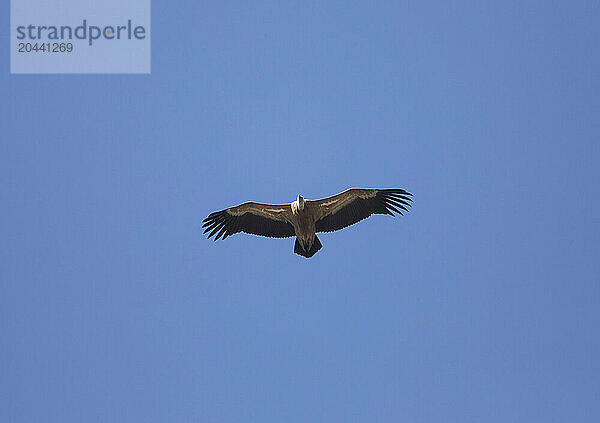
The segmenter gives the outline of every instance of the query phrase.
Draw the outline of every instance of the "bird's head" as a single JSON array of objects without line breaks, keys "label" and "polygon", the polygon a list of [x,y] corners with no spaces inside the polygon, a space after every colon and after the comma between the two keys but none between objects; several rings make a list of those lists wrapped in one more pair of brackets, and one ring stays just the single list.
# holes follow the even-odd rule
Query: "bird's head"
[{"label": "bird's head", "polygon": [[298,208],[303,211],[305,203],[304,198],[300,195],[299,194],[297,198]]}]

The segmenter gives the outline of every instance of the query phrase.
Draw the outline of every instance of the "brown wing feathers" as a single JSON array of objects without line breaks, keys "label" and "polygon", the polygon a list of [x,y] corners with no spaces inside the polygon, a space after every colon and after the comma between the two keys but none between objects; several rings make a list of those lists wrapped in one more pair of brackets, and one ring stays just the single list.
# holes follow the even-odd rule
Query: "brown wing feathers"
[{"label": "brown wing feathers", "polygon": [[[374,214],[387,214],[393,216],[395,212],[402,215],[411,205],[411,194],[402,189],[352,189],[328,198],[309,202],[310,207],[317,207],[312,209],[316,216],[323,216],[315,222],[316,232],[329,232],[338,230],[356,223]],[[209,232],[208,239],[214,236],[214,240],[224,239],[231,235],[241,232],[263,236],[281,238],[295,235],[294,226],[290,223],[293,218],[288,214],[289,205],[271,205],[248,202],[239,206],[216,212],[211,213],[203,222],[204,233]]]},{"label": "brown wing feathers", "polygon": [[400,189],[388,189],[384,190],[378,190],[376,194],[369,198],[362,198],[357,195],[355,199],[337,211],[327,215],[316,222],[316,232],[329,232],[341,229],[356,223],[368,217],[373,214],[388,214],[394,216],[393,212],[403,214],[401,210],[408,211],[412,201],[411,194],[404,190]]},{"label": "brown wing feathers", "polygon": [[231,235],[241,232],[270,237],[287,237],[295,235],[293,226],[287,222],[272,219],[249,212],[238,215],[232,215],[226,210],[211,213],[203,222],[204,233],[211,231],[208,236],[209,240],[215,234],[214,240],[224,239]]}]

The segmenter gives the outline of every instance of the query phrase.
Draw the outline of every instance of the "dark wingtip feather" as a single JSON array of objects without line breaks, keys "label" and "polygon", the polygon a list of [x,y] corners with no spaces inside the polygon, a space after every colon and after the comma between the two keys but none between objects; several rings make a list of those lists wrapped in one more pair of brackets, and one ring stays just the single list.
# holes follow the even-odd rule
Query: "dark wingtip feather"
[{"label": "dark wingtip feather", "polygon": [[215,238],[215,241],[221,238],[224,233],[225,233],[227,229],[227,225],[223,225],[221,229],[218,233]]},{"label": "dark wingtip feather", "polygon": [[204,234],[212,230],[216,224],[213,224],[204,229],[203,234]]},{"label": "dark wingtip feather", "polygon": [[412,197],[411,199],[412,194],[402,189],[385,189],[380,191],[384,202],[386,211],[391,215],[394,216],[394,212],[393,214],[392,211],[401,215],[402,216],[404,215],[402,211],[408,212],[410,210],[408,208],[412,206]]},{"label": "dark wingtip feather", "polygon": [[231,216],[227,212],[227,210],[223,210],[210,213],[207,218],[204,218],[202,228],[204,228],[203,234],[210,232],[207,236],[208,240],[215,235],[214,241],[219,239],[223,233],[227,233],[227,225],[228,221]]},{"label": "dark wingtip feather", "polygon": [[413,194],[409,192],[402,189],[384,189],[380,191],[383,192],[383,193],[395,196],[407,196],[411,197],[414,195]]},{"label": "dark wingtip feather", "polygon": [[392,200],[388,200],[388,204],[391,204],[402,209],[406,211],[408,211],[408,209],[406,206],[410,207],[410,204],[404,203],[397,201]]},{"label": "dark wingtip feather", "polygon": [[386,208],[400,214],[402,214],[401,212],[389,203],[386,203]]}]

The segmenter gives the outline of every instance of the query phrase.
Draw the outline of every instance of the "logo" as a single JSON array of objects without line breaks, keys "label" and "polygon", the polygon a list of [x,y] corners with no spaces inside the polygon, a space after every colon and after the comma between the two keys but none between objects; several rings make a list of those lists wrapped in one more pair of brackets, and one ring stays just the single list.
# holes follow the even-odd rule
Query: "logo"
[{"label": "logo", "polygon": [[82,25],[74,27],[67,25],[59,25],[39,26],[30,24],[26,26],[16,26],[17,33],[16,38],[20,40],[34,41],[36,42],[73,40],[74,39],[87,40],[91,47],[96,40],[120,40],[124,39],[131,40],[142,40],[146,38],[146,30],[144,26],[140,25],[134,25],[129,18],[126,25],[108,25],[104,26],[88,25],[87,20],[84,19]]}]

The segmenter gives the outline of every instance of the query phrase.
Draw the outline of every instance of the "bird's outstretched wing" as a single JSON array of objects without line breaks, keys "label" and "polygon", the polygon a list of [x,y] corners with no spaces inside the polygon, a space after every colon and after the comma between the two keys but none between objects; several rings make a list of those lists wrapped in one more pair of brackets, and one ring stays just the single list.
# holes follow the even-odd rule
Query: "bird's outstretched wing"
[{"label": "bird's outstretched wing", "polygon": [[316,232],[329,232],[341,229],[356,223],[374,214],[388,214],[394,216],[393,212],[403,214],[401,210],[408,211],[412,201],[410,193],[402,189],[365,189],[351,188],[339,194],[324,199],[309,201],[309,207],[313,207],[316,218]]},{"label": "bird's outstretched wing", "polygon": [[211,213],[203,222],[204,233],[210,231],[208,238],[216,235],[214,239],[216,241],[220,238],[224,239],[233,234],[241,232],[262,236],[280,238],[295,236],[295,231],[293,226],[288,219],[291,214],[290,204],[280,205],[261,204],[252,202],[248,202],[238,206]]}]

